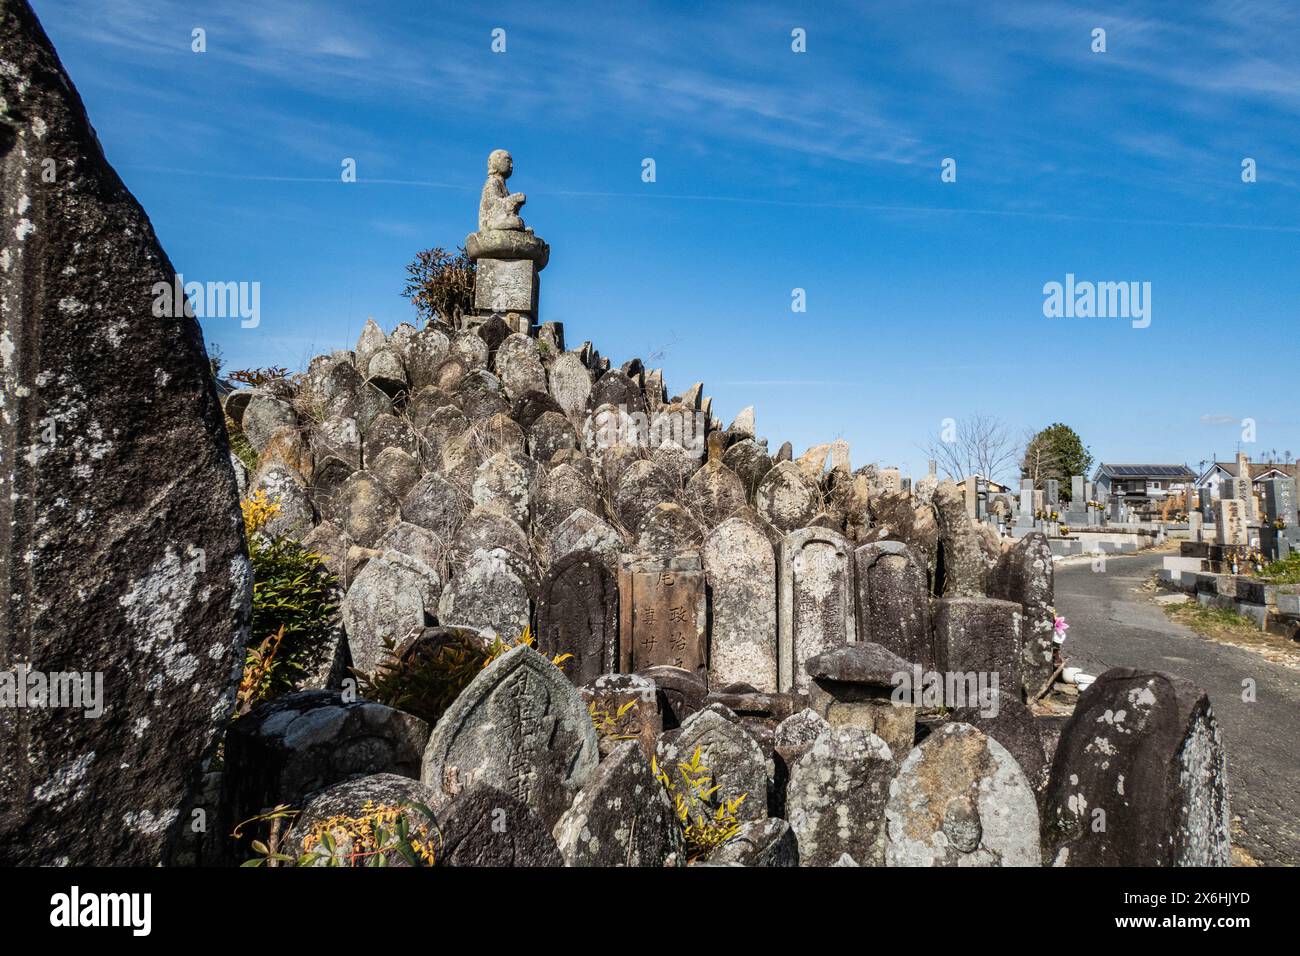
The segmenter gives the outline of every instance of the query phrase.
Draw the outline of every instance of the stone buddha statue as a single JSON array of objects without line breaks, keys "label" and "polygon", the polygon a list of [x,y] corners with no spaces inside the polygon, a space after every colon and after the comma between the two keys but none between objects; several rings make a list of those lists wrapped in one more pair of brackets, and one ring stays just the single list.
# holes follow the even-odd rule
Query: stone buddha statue
[{"label": "stone buddha statue", "polygon": [[479,211],[479,230],[532,231],[526,230],[518,211],[526,202],[526,195],[522,193],[509,193],[506,182],[513,172],[512,157],[508,151],[499,149],[491,153],[488,160],[488,175],[482,190]]},{"label": "stone buddha statue", "polygon": [[546,266],[549,256],[549,247],[524,224],[518,210],[526,203],[526,194],[509,192],[506,182],[513,172],[512,156],[507,150],[498,149],[491,152],[488,159],[488,175],[481,192],[477,231],[467,236],[465,246],[468,254],[473,260],[496,259],[508,261],[531,260],[539,271]]}]

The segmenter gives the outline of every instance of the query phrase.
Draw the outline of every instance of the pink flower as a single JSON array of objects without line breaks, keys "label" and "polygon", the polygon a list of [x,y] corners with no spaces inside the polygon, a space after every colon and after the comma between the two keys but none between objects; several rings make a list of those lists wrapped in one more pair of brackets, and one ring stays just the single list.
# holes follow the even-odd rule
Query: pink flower
[{"label": "pink flower", "polygon": [[1056,634],[1064,637],[1065,632],[1069,629],[1070,626],[1064,617],[1056,616],[1054,620],[1054,630]]}]

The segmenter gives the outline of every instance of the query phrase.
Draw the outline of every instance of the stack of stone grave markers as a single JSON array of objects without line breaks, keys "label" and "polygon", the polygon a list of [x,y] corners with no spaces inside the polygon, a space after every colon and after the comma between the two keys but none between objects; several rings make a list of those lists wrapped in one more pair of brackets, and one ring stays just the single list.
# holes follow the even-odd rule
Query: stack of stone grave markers
[{"label": "stack of stone grave markers", "polygon": [[[1025,705],[1054,672],[1052,558],[1046,539],[1034,533],[1007,547],[971,518],[956,485],[928,477],[904,489],[894,469],[852,468],[844,442],[771,456],[748,408],[723,428],[699,384],[670,397],[661,372],[633,359],[617,369],[588,344],[567,351],[560,325],[536,326],[536,273],[550,252],[517,216],[524,197],[506,190],[510,155],[492,153],[472,252],[515,258],[490,264],[492,288],[461,328],[366,325],[354,351],[319,356],[296,382],[232,394],[225,405],[259,454],[259,467],[240,482],[281,502],[276,530],[296,534],[326,557],[344,585],[345,644],[326,656],[372,672],[388,645],[438,641],[469,632],[509,640],[532,627],[537,649],[516,648],[483,670],[429,734],[418,772],[388,744],[392,757],[362,766],[316,766],[313,780],[264,779],[237,802],[239,813],[290,800],[307,801],[308,819],[382,795],[425,803],[450,821],[450,864],[665,865],[685,859],[669,798],[651,775],[651,757],[669,772],[698,754],[720,784],[709,805],[739,798],[740,834],[702,862],[760,865],[976,865],[1225,863],[1228,843],[1223,753],[1205,695],[1166,675],[1110,671],[1082,697],[1078,717],[1053,733]],[[227,793],[236,793],[240,772],[323,706],[336,712],[339,740],[321,753],[359,752],[343,703],[318,689],[238,722],[227,741]],[[891,698],[899,679],[933,673],[994,679],[991,702]],[[615,732],[598,736],[589,711],[622,715]],[[515,822],[492,828],[492,807]]]},{"label": "stack of stone grave markers", "polygon": [[[1169,675],[1112,669],[1087,690],[1062,728],[1038,719],[1024,703],[1051,674],[1052,567],[1045,540],[1032,534],[1006,550],[972,522],[955,486],[928,477],[907,488],[895,469],[852,469],[844,443],[770,454],[748,409],[723,429],[699,384],[670,397],[661,373],[633,360],[616,369],[588,345],[567,351],[559,325],[537,325],[537,277],[550,249],[522,225],[507,154],[493,153],[471,250],[482,281],[463,328],[367,325],[355,349],[317,357],[300,377],[230,394],[223,407],[257,453],[255,470],[230,460],[196,322],[151,310],[152,289],[175,276],[143,213],[106,162],[72,85],[27,3],[0,4],[0,100],[3,104],[0,320],[5,391],[2,571],[11,590],[0,668],[66,666],[105,674],[104,719],[65,710],[0,710],[0,847],[5,861],[54,864],[236,861],[249,850],[226,839],[234,824],[282,803],[304,810],[291,836],[369,805],[422,802],[435,812],[439,865],[674,865],[691,855],[671,801],[650,770],[653,758],[694,813],[728,801],[740,822],[736,836],[692,862],[724,865],[1223,864],[1228,851],[1224,749],[1205,693]],[[295,536],[323,554],[345,588],[341,630],[297,692],[274,699],[228,725],[251,599],[235,490],[266,493],[281,506],[268,532]],[[470,682],[436,724],[343,690],[347,667],[373,672],[386,644],[516,637],[529,626],[539,645],[508,650]],[[890,696],[901,676],[949,672],[999,681],[991,698],[948,709]],[[676,774],[699,754],[718,790],[695,792]],[[194,787],[223,726],[223,762]]]}]

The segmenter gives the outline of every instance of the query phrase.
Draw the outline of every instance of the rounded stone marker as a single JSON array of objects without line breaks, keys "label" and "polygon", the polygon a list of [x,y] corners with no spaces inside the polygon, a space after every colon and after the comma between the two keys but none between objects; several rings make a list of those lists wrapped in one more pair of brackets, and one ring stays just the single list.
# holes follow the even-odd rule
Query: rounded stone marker
[{"label": "rounded stone marker", "polygon": [[969,724],[949,722],[908,753],[891,785],[886,812],[886,866],[1041,866],[1038,811],[1033,789],[1017,762],[1002,745]]}]

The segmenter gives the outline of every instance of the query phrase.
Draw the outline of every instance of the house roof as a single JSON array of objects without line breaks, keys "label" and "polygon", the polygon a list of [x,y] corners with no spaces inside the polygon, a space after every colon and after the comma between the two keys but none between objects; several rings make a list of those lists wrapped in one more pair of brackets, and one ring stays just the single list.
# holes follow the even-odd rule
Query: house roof
[{"label": "house roof", "polygon": [[[1295,464],[1259,462],[1261,463],[1249,462],[1248,466],[1250,479],[1255,482],[1272,471],[1287,477],[1297,477],[1297,469]],[[1239,478],[1237,464],[1234,460],[1233,462],[1217,462],[1207,473],[1217,467],[1230,477]]]},{"label": "house roof", "polygon": [[1197,476],[1185,465],[1157,464],[1117,464],[1101,463],[1098,467],[1094,480],[1104,477],[1125,480],[1148,479],[1194,481]]}]

